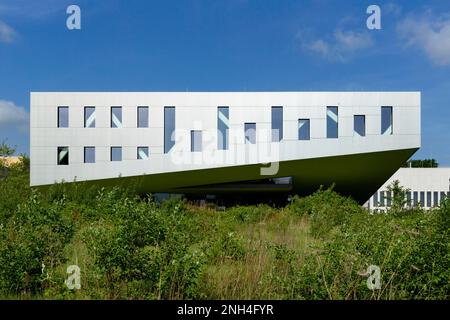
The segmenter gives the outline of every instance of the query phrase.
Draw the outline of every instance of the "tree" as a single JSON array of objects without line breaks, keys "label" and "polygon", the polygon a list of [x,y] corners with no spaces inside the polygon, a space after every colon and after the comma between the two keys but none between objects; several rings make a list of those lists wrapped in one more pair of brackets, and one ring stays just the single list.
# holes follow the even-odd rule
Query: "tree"
[{"label": "tree", "polygon": [[439,163],[435,160],[437,159],[431,158],[433,159],[424,159],[408,160],[403,166],[403,167],[422,168],[435,168],[439,166]]},{"label": "tree", "polygon": [[14,154],[16,150],[15,148],[8,146],[6,142],[8,140],[3,140],[0,146],[0,156],[10,156]]},{"label": "tree", "polygon": [[389,193],[391,198],[392,208],[394,210],[401,210],[407,203],[406,195],[410,190],[400,185],[400,181],[398,180],[394,180],[391,184],[387,186],[387,190]]}]

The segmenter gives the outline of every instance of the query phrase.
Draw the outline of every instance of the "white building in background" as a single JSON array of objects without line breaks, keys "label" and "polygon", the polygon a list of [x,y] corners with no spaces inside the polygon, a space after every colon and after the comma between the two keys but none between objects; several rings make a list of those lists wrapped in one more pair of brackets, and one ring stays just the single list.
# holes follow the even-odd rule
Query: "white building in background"
[{"label": "white building in background", "polygon": [[406,206],[413,207],[421,207],[427,209],[438,207],[443,200],[450,197],[450,168],[400,168],[393,176],[389,178],[377,192],[366,202],[365,206],[373,210],[379,210],[384,211],[392,205],[392,193],[388,191],[388,186],[392,184],[395,180],[399,180],[400,186],[408,190],[406,194]]},{"label": "white building in background", "polygon": [[335,185],[335,191],[352,196],[363,204],[420,146],[420,92],[32,92],[30,99],[31,120],[30,125],[31,172],[30,181],[32,186],[47,186],[57,182],[85,181],[101,185],[133,185],[143,192],[154,192],[211,194],[232,193],[284,193],[308,194],[323,186]]}]

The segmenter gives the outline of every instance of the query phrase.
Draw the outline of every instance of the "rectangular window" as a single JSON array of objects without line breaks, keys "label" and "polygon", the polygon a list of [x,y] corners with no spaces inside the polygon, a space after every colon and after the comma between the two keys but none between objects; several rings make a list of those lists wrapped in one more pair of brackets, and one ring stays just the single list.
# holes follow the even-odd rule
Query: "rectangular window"
[{"label": "rectangular window", "polygon": [[431,207],[432,205],[432,194],[429,190],[427,193],[427,201],[426,205],[427,207]]},{"label": "rectangular window", "polygon": [[175,107],[164,107],[164,153],[168,153],[174,145],[175,143]]},{"label": "rectangular window", "polygon": [[139,106],[138,108],[137,106],[137,127],[140,128],[146,128],[148,127],[149,119],[149,112],[148,107],[143,106]]},{"label": "rectangular window", "polygon": [[334,106],[329,106],[331,107],[327,107],[327,138],[338,138],[338,107]]},{"label": "rectangular window", "polygon": [[445,202],[446,197],[446,193],[443,191],[441,191],[440,194],[440,203],[441,205],[444,200]]},{"label": "rectangular window", "polygon": [[217,123],[218,128],[218,150],[228,150],[228,143],[229,121],[229,108],[224,106],[225,107],[218,107],[218,120],[217,118],[218,124]]},{"label": "rectangular window", "polygon": [[378,207],[378,192],[376,192],[373,196],[373,207]]},{"label": "rectangular window", "polygon": [[255,144],[256,142],[256,123],[246,123],[244,124],[245,136],[245,144]]},{"label": "rectangular window", "polygon": [[121,128],[122,126],[122,107],[111,107],[111,128]]},{"label": "rectangular window", "polygon": [[298,139],[301,140],[310,140],[310,119],[299,119],[298,122]]},{"label": "rectangular window", "polygon": [[413,193],[413,204],[415,207],[418,206],[419,201],[418,200],[418,193],[419,192],[415,191]]},{"label": "rectangular window", "polygon": [[411,201],[411,197],[412,195],[410,191],[407,191],[406,194],[406,204],[407,206],[411,206],[412,205]]},{"label": "rectangular window", "polygon": [[58,107],[58,121],[57,119],[58,124],[58,128],[67,128],[69,125],[69,108],[66,106],[62,106]]},{"label": "rectangular window", "polygon": [[198,130],[192,130],[191,133],[191,152],[201,152],[202,150],[202,132]]},{"label": "rectangular window", "polygon": [[95,147],[84,147],[84,163],[95,163]]},{"label": "rectangular window", "polygon": [[111,147],[110,157],[111,161],[122,161],[122,147]]},{"label": "rectangular window", "polygon": [[433,191],[433,206],[435,207],[439,206],[439,201],[438,196],[439,198],[439,194],[436,190],[434,193]]},{"label": "rectangular window", "polygon": [[423,207],[425,206],[425,192],[421,191],[423,192],[420,192],[420,206]]},{"label": "rectangular window", "polygon": [[272,122],[271,127],[272,125],[272,142],[278,142],[282,140],[283,138],[283,107],[279,106],[275,106],[277,107],[272,107],[271,116]]},{"label": "rectangular window", "polygon": [[84,107],[84,127],[87,128],[94,128],[95,126],[95,107],[88,106],[90,107]]},{"label": "rectangular window", "polygon": [[380,191],[380,207],[384,207],[385,205],[385,193],[384,191]]},{"label": "rectangular window", "polygon": [[69,163],[69,149],[66,145],[65,147],[58,147],[57,150],[57,164],[60,165],[68,165]]},{"label": "rectangular window", "polygon": [[357,136],[362,136],[362,137],[366,135],[365,115],[354,115],[354,131]]},{"label": "rectangular window", "polygon": [[392,107],[388,106],[382,106],[381,109],[381,134],[384,135],[389,135],[393,134],[393,114]]},{"label": "rectangular window", "polygon": [[391,202],[392,196],[390,191],[386,191],[386,197],[387,203],[387,207],[391,207]]},{"label": "rectangular window", "polygon": [[150,148],[141,146],[142,147],[137,147],[137,159],[140,160],[147,160],[149,157],[149,149]]}]

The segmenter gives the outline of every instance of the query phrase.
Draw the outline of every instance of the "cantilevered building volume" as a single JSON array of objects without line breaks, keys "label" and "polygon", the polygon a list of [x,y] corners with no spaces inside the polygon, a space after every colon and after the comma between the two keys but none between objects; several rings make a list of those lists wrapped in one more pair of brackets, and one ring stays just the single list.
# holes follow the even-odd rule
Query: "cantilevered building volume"
[{"label": "cantilevered building volume", "polygon": [[353,197],[363,203],[420,147],[420,92],[128,92],[32,92],[31,98],[31,186],[44,186],[59,182],[85,181],[101,185],[135,185],[140,191],[154,193],[219,194],[273,193],[308,194],[323,186],[335,185],[336,191]]}]

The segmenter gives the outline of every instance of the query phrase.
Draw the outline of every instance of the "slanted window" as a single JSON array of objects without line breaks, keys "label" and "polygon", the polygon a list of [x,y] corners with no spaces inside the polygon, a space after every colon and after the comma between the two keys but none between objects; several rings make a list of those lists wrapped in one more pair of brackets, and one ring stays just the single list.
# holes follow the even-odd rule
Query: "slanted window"
[{"label": "slanted window", "polygon": [[58,107],[58,118],[57,122],[58,124],[58,128],[67,128],[69,125],[69,108],[66,106],[62,106]]},{"label": "slanted window", "polygon": [[84,147],[84,163],[95,163],[95,147]]},{"label": "slanted window", "polygon": [[94,128],[95,126],[95,107],[88,106],[90,107],[84,107],[84,127],[87,128]]},{"label": "slanted window", "polygon": [[384,135],[389,135],[393,134],[393,116],[392,107],[388,106],[382,106],[381,109],[381,134]]},{"label": "slanted window", "polygon": [[244,124],[245,136],[245,144],[255,144],[256,142],[256,123],[246,123]]},{"label": "slanted window", "polygon": [[310,140],[310,119],[299,119],[298,122],[298,139],[301,140]]},{"label": "slanted window", "polygon": [[57,165],[69,165],[69,148],[66,146],[62,147],[58,147],[57,150]]},{"label": "slanted window", "polygon": [[148,127],[149,119],[149,108],[145,106],[140,106],[138,107],[137,108],[137,127],[140,128],[146,128]]},{"label": "slanted window", "polygon": [[111,128],[121,128],[122,126],[122,107],[111,107]]},{"label": "slanted window", "polygon": [[202,132],[198,130],[192,130],[191,133],[191,152],[198,152],[202,151]]},{"label": "slanted window", "polygon": [[149,149],[148,147],[140,146],[142,147],[137,147],[137,159],[140,160],[147,160],[149,157]]},{"label": "slanted window", "polygon": [[338,107],[336,106],[331,106],[327,107],[327,138],[338,138]]},{"label": "slanted window", "polygon": [[218,143],[218,150],[228,150],[228,146],[229,118],[229,108],[224,106],[222,107],[218,107],[218,116],[217,120],[218,132],[217,131],[218,137],[217,135]]},{"label": "slanted window", "polygon": [[283,107],[279,106],[275,106],[271,108],[272,125],[271,123],[272,133],[272,142],[278,142],[282,140],[283,138]]},{"label": "slanted window", "polygon": [[122,147],[111,147],[110,156],[111,161],[122,161]]},{"label": "slanted window", "polygon": [[165,107],[164,110],[164,153],[168,153],[174,145],[175,143],[175,107]]},{"label": "slanted window", "polygon": [[365,115],[354,115],[354,131],[357,136],[361,136],[362,137],[366,135],[366,134]]}]

